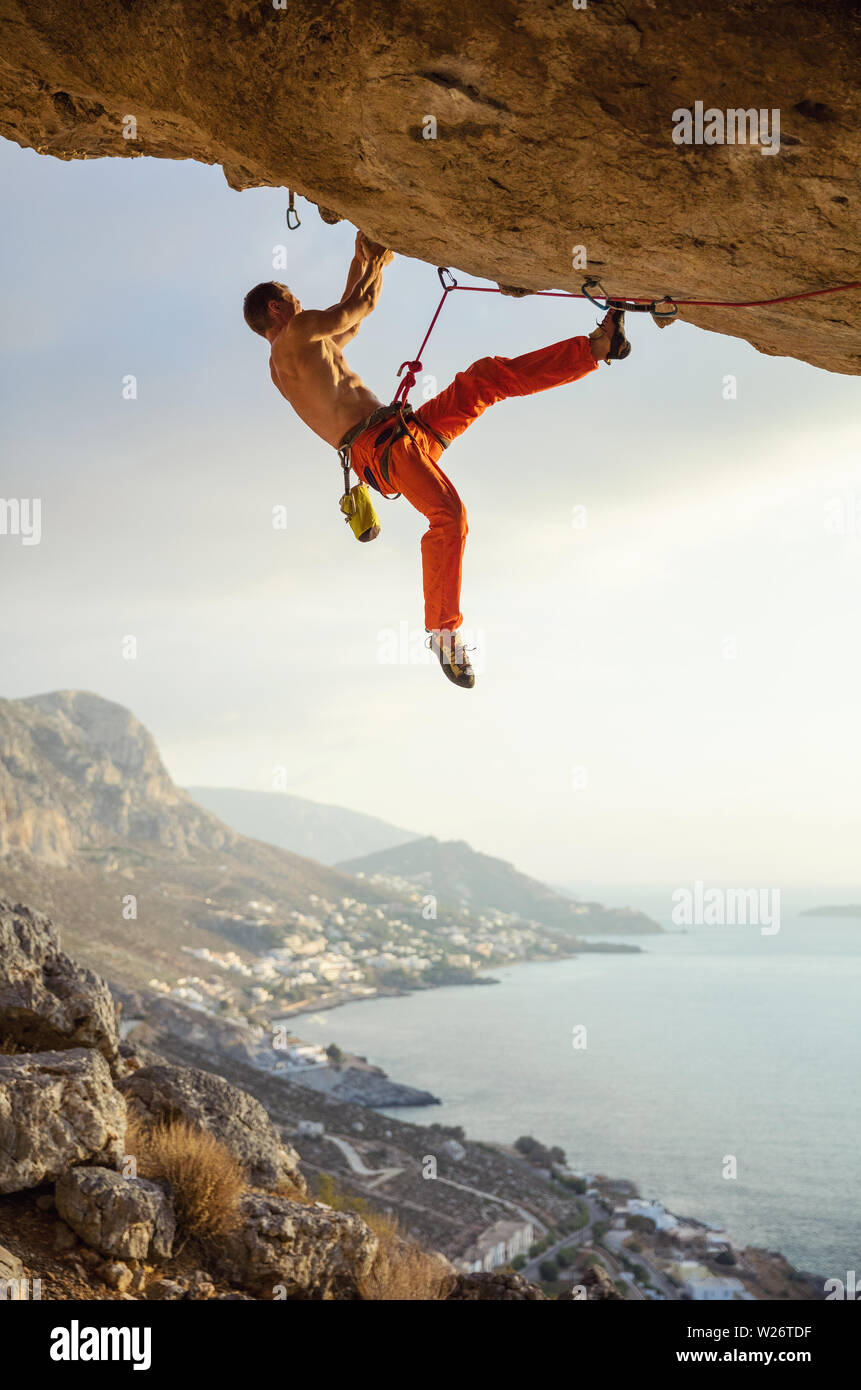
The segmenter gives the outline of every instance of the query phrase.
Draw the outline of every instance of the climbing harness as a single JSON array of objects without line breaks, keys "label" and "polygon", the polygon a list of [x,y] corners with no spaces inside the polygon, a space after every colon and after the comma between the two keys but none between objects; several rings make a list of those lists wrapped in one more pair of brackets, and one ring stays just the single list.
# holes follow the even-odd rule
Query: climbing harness
[{"label": "climbing harness", "polygon": [[[748,301],[712,301],[676,298],[666,295],[660,299],[637,297],[608,296],[599,281],[592,277],[586,277],[579,293],[560,291],[531,291],[537,297],[560,297],[587,300],[603,312],[613,309],[621,309],[627,312],[647,312],[660,328],[678,318],[680,306],[727,308],[757,308],[861,289],[861,281],[765,299]],[[461,285],[448,268],[438,267],[437,272],[443,292],[415,358],[402,363],[398,371],[398,377],[407,371],[396,391],[395,400],[408,405],[408,396],[423,366],[421,357],[448,297],[454,291],[499,294],[503,292],[499,287]]]},{"label": "climbing harness", "polygon": [[301,224],[299,216],[294,204],[295,195],[292,190],[288,190],[288,208],[286,214],[286,220],[288,229],[293,230],[298,229]]},{"label": "climbing harness", "polygon": [[[379,479],[367,470],[365,476],[366,483],[388,500],[395,500],[402,494],[383,491],[385,487],[391,487],[390,464],[392,446],[407,436],[418,446],[422,447],[409,426],[415,419],[411,404],[396,397],[390,405],[381,407],[356,425],[343,437],[338,446],[338,454],[344,474],[345,496],[349,490],[349,474],[351,467],[351,449],[356,440],[367,431],[377,426],[385,426],[374,442],[375,449],[382,448],[382,452],[375,460],[375,467],[379,473]],[[419,426],[434,437],[443,449],[447,448],[449,441],[419,419]]]},{"label": "climbing harness", "polygon": [[[410,424],[415,418],[412,408],[406,399],[399,399],[397,393],[389,409],[390,416],[395,422],[391,429],[383,432],[375,441],[375,447],[385,446],[379,460],[379,470],[383,481],[387,486],[391,486],[389,471],[392,446],[408,436],[417,447],[422,447],[410,428]],[[447,448],[449,441],[419,419],[418,424],[438,442],[443,449]]]}]

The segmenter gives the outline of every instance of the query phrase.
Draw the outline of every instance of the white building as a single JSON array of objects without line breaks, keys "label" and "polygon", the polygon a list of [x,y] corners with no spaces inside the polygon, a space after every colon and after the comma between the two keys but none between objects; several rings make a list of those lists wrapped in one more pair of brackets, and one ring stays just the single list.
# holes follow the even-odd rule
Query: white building
[{"label": "white building", "polygon": [[534,1224],[528,1221],[500,1220],[485,1230],[457,1263],[462,1270],[467,1273],[488,1272],[510,1263],[519,1254],[527,1254],[535,1238]]},{"label": "white building", "polygon": [[684,1291],[693,1301],[711,1301],[752,1300],[753,1296],[745,1288],[741,1281],[735,1278],[710,1276],[704,1277],[693,1276],[685,1281]]},{"label": "white building", "polygon": [[656,1201],[637,1198],[627,1200],[626,1208],[628,1215],[639,1215],[652,1220],[655,1224],[655,1229],[662,1231],[675,1230],[679,1224],[678,1219],[668,1213],[661,1203]]},{"label": "white building", "polygon": [[324,1048],[317,1044],[294,1044],[288,1050],[288,1057],[293,1064],[302,1065],[322,1065],[328,1063],[328,1057]]}]

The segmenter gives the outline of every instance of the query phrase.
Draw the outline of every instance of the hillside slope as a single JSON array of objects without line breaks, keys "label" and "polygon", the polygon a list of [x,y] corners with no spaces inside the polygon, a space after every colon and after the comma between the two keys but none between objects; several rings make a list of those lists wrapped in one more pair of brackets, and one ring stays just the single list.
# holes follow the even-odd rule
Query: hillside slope
[{"label": "hillside slope", "polygon": [[574,902],[541,882],[521,873],[509,862],[475,851],[465,841],[441,841],[432,836],[341,863],[338,867],[352,874],[361,874],[373,884],[410,885],[435,895],[441,904],[452,909],[466,908],[474,912],[505,912],[558,929],[569,929],[587,933],[630,933],[661,932],[660,926],[638,910],[607,908],[600,904]]}]

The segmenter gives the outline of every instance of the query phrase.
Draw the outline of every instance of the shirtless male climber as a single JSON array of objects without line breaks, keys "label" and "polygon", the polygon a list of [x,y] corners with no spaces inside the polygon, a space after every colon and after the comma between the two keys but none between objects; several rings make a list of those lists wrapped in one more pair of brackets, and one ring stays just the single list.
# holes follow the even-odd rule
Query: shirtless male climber
[{"label": "shirtless male climber", "polygon": [[272,281],[259,284],[244,297],[244,316],[248,325],[271,344],[270,368],[273,382],[303,421],[346,459],[359,479],[384,495],[399,492],[430,522],[421,542],[426,631],[447,679],[464,689],[474,686],[474,672],[459,633],[463,620],[460,608],[462,561],[468,527],[465,508],[455,488],[438,463],[444,449],[494,402],[573,382],[597,369],[598,362],[621,359],[629,354],[622,309],[611,310],[589,336],[577,336],[514,358],[484,357],[457,374],[451,385],[413,412],[408,404],[383,405],[348,365],[342,352],[379,299],[383,270],[394,254],[358,231],[353,258],[342,300],[327,310],[304,310],[288,286]]}]

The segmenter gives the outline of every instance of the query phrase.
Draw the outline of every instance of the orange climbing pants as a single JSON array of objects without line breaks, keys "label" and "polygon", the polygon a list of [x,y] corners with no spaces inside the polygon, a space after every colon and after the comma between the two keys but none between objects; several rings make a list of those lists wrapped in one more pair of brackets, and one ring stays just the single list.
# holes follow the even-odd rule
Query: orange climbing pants
[{"label": "orange climbing pants", "polygon": [[456,630],[463,622],[460,605],[463,554],[468,529],[466,510],[454,486],[438,464],[444,448],[425,425],[449,443],[466,430],[490,405],[509,397],[530,395],[580,379],[597,368],[587,336],[577,336],[515,358],[484,357],[457,375],[451,385],[418,409],[408,423],[416,442],[408,436],[392,445],[389,462],[389,489],[375,467],[392,429],[379,424],[365,431],[352,443],[351,466],[358,477],[368,482],[368,475],[385,491],[399,492],[430,521],[421,543],[426,629]]}]

